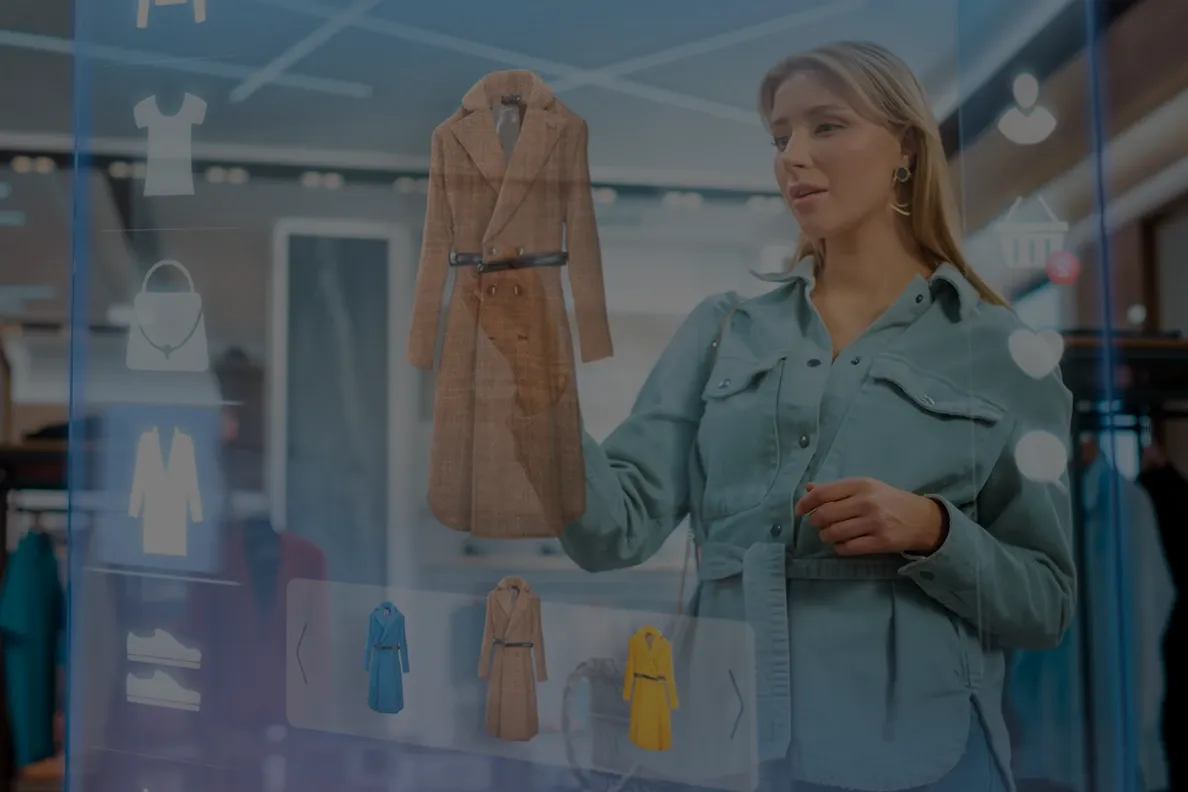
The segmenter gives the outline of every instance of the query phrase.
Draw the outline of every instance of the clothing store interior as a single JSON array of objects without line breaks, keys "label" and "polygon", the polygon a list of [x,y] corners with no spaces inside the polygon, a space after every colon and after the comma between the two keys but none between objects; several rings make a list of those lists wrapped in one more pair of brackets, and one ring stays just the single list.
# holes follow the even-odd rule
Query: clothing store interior
[{"label": "clothing store interior", "polygon": [[[877,652],[888,690],[855,676],[891,746],[921,697],[893,692],[921,674],[885,651],[945,625],[936,667],[959,670],[959,711],[982,714],[998,785],[961,787],[1042,792],[1188,791],[1188,511],[1188,3],[1176,0],[611,0],[594,3],[342,0],[44,0],[0,4],[0,637],[0,790],[483,792],[488,790],[801,789],[795,769],[805,732],[848,733],[794,716],[785,784],[764,772],[773,711],[814,697],[795,681],[812,652],[845,669],[844,645],[799,649],[797,586],[889,586],[893,625]],[[769,294],[794,289],[799,217],[772,175],[785,153],[758,106],[763,75],[787,57],[839,41],[873,42],[903,60],[919,81],[937,125],[958,210],[956,235],[970,267],[1008,302],[1018,326],[992,356],[1071,394],[1068,424],[1013,474],[1044,481],[1067,516],[1020,527],[1061,536],[1077,577],[1061,631],[1045,642],[1003,640],[931,601],[925,581],[788,581],[791,691],[773,700],[763,664],[774,640],[746,620],[702,618],[691,604],[720,589],[752,603],[747,559],[716,572],[685,502],[641,508],[639,532],[675,522],[660,548],[623,563],[578,563],[570,532],[592,530],[586,507],[614,515],[603,472],[629,465],[598,445],[627,420],[680,423],[687,401],[717,422],[742,403],[770,407],[773,459],[803,457],[809,434],[781,442],[777,421],[822,361],[791,374],[796,348],[746,370],[739,339]],[[912,363],[874,360],[863,389],[897,387],[896,421],[862,424],[903,470],[928,452],[902,429],[932,426],[1003,449],[1015,412],[961,385],[916,386],[938,362],[917,354]],[[518,426],[528,359],[557,368],[541,463]],[[858,738],[850,789],[953,789],[865,770]],[[683,329],[710,296],[733,293],[719,331]],[[686,457],[638,472],[641,490],[686,478]],[[1041,598],[1041,588],[995,581],[990,562],[967,587]],[[681,649],[693,626],[711,641],[695,654]],[[747,542],[782,541],[770,517]],[[520,358],[491,333],[520,332]]]}]

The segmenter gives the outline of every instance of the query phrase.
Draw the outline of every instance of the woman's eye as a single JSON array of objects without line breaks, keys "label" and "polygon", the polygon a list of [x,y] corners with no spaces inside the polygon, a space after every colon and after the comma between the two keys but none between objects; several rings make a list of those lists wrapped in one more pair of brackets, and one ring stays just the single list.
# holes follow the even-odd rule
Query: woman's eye
[{"label": "woman's eye", "polygon": [[778,151],[783,152],[786,148],[790,140],[790,136],[778,136],[773,138],[772,144],[776,147]]},{"label": "woman's eye", "polygon": [[841,128],[839,124],[831,123],[827,122],[821,124],[817,126],[817,133],[825,133],[833,131]]}]

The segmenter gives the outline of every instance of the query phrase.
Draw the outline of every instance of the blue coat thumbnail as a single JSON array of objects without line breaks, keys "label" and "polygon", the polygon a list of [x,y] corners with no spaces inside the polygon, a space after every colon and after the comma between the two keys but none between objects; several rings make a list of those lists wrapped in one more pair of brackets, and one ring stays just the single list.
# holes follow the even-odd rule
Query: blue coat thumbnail
[{"label": "blue coat thumbnail", "polygon": [[399,713],[404,708],[403,675],[409,673],[408,649],[405,628],[405,616],[390,602],[385,601],[374,609],[370,617],[365,657],[364,668],[370,672],[368,702],[369,707],[376,712],[391,714]]}]

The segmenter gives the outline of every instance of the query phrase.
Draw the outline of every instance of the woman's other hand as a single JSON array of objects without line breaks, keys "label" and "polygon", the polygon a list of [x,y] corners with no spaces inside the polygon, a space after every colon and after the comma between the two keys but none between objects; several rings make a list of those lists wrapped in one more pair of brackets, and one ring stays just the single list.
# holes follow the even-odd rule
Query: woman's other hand
[{"label": "woman's other hand", "polygon": [[895,488],[880,481],[868,478],[848,478],[825,484],[808,484],[806,494],[795,506],[795,516],[808,515],[809,522],[818,529],[822,542],[833,546],[838,555],[846,556],[897,553],[929,554],[939,548],[947,535],[947,516],[940,504],[929,498]]}]

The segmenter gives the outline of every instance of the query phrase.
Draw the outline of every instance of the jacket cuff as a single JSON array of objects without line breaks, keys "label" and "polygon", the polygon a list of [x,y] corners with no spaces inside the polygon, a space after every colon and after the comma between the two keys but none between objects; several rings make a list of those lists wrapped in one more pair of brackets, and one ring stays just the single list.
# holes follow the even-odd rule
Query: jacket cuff
[{"label": "jacket cuff", "polygon": [[928,496],[945,511],[948,522],[948,532],[940,547],[930,554],[924,555],[905,552],[901,554],[909,563],[900,568],[900,573],[915,580],[924,587],[940,585],[951,590],[960,590],[976,584],[980,541],[985,530],[944,497]]}]

